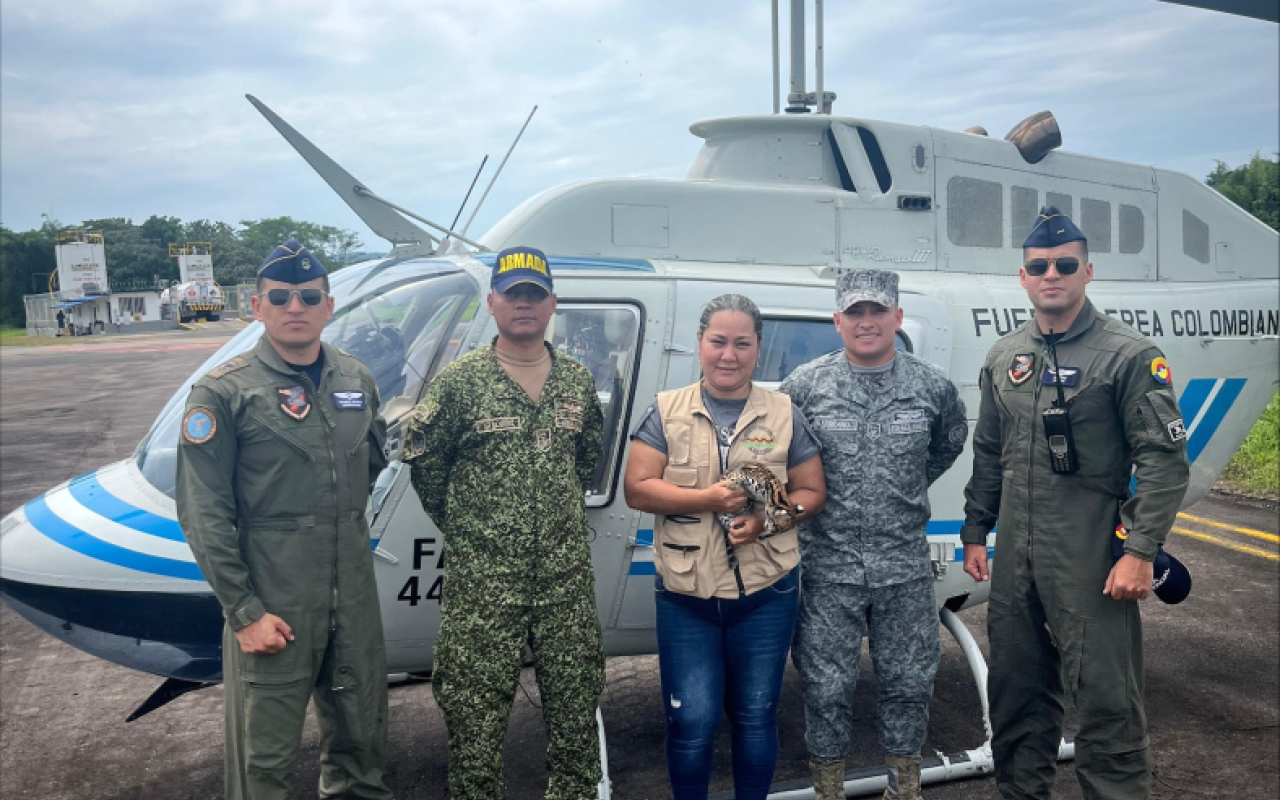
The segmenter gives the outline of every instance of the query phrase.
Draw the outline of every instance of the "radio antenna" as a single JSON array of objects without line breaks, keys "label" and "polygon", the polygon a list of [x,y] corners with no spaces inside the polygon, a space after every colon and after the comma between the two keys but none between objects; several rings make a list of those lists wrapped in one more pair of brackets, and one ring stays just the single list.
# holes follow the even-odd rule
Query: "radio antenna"
[{"label": "radio antenna", "polygon": [[489,192],[504,168],[513,150],[521,138],[538,107],[536,104],[529,115],[490,181],[462,231],[462,235],[465,235],[479,210],[485,201]]},{"label": "radio antenna", "polygon": [[1065,408],[1066,404],[1062,384],[1062,376],[1058,361],[1056,349],[1057,335],[1056,337],[1052,328],[1050,328],[1048,336],[1050,351],[1053,361],[1053,368],[1055,376],[1055,382],[1057,390],[1057,398],[1054,404],[1056,408]]},{"label": "radio antenna", "polygon": [[467,191],[454,219],[450,225],[450,229],[455,229],[462,212],[486,163],[489,156],[486,154],[483,158],[481,163]]}]

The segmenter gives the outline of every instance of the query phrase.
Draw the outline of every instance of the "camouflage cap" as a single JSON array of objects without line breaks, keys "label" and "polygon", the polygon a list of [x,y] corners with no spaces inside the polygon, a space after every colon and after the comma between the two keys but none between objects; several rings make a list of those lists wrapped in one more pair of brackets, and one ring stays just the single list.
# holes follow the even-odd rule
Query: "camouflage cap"
[{"label": "camouflage cap", "polygon": [[898,292],[899,276],[894,272],[871,269],[855,269],[840,275],[836,285],[836,311],[845,311],[858,302],[870,301],[888,308],[898,305]]}]

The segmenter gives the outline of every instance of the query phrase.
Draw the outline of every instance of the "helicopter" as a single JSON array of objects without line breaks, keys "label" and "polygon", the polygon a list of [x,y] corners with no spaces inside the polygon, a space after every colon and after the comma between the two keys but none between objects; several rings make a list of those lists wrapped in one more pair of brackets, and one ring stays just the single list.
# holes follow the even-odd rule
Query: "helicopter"
[{"label": "helicopter", "polygon": [[[369,227],[393,245],[387,257],[343,268],[330,275],[335,312],[322,337],[366,364],[380,386],[391,464],[377,479],[367,512],[390,671],[414,675],[430,671],[443,598],[443,535],[423,510],[400,460],[400,423],[439,369],[497,334],[483,301],[495,253],[514,244],[543,249],[555,274],[559,308],[546,334],[551,346],[588,366],[604,411],[605,439],[586,500],[599,611],[606,656],[656,653],[652,515],[628,508],[620,491],[631,426],[661,391],[697,381],[696,324],[704,303],[729,291],[755,298],[765,320],[756,383],[774,389],[796,367],[842,346],[831,321],[834,282],[843,271],[873,266],[898,272],[904,320],[896,345],[944,369],[976,416],[979,368],[991,343],[1033,317],[1017,281],[1022,239],[1042,205],[1056,205],[1081,225],[1098,268],[1089,295],[1096,307],[1132,326],[1160,346],[1174,370],[1192,470],[1184,507],[1204,497],[1274,393],[1278,376],[1280,236],[1199,181],[1180,173],[1061,151],[1062,134],[1049,111],[1032,115],[1003,138],[833,114],[818,62],[816,92],[804,91],[803,25],[792,29],[792,88],[784,114],[775,80],[775,114],[704,119],[689,128],[704,143],[684,179],[592,179],[552,188],[525,201],[476,239],[415,214],[375,194],[253,96],[249,100]],[[50,489],[0,520],[0,594],[17,612],[44,631],[95,656],[166,679],[129,719],[150,713],[181,694],[220,681],[222,613],[177,524],[174,494],[179,427],[190,385],[205,372],[254,346],[263,331],[255,322],[223,345],[175,392],[131,457]],[[931,488],[927,535],[940,617],[967,657],[985,710],[985,662],[956,612],[987,602],[989,589],[960,570],[963,493],[971,460],[967,451]],[[980,747],[925,761],[925,782],[990,772],[990,751]],[[869,773],[846,782],[846,792],[874,790],[884,777]],[[607,763],[599,797],[609,797]],[[998,558],[998,533],[987,544]]]}]

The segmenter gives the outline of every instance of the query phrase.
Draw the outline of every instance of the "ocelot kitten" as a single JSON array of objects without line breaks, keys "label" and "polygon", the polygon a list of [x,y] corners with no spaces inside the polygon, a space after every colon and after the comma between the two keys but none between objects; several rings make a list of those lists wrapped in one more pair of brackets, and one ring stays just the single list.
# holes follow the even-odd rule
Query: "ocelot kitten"
[{"label": "ocelot kitten", "polygon": [[747,495],[747,505],[736,514],[718,513],[717,517],[726,533],[738,516],[754,513],[758,504],[764,504],[764,531],[759,538],[763,539],[792,529],[796,524],[796,518],[803,513],[803,506],[791,503],[784,485],[770,469],[759,463],[748,462],[723,474],[720,479],[728,482],[731,487],[743,489]]}]

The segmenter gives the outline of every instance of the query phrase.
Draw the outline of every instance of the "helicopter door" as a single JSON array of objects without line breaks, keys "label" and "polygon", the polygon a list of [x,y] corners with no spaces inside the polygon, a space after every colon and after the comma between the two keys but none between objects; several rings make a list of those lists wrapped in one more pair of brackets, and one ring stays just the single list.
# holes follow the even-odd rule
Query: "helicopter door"
[{"label": "helicopter door", "polygon": [[[546,339],[558,353],[575,359],[590,369],[604,416],[603,447],[586,497],[598,610],[607,629],[612,623],[630,565],[627,558],[638,515],[629,512],[621,495],[620,476],[627,440],[626,431],[638,385],[654,386],[661,348],[643,348],[646,320],[645,291],[651,290],[654,307],[665,310],[666,287],[660,284],[616,286],[616,295],[629,295],[628,299],[579,301],[567,296],[576,287],[565,281]],[[382,504],[389,519],[375,554],[388,650],[388,668],[394,671],[418,671],[428,668],[432,660],[432,646],[439,629],[443,582],[443,535],[425,514],[408,480],[398,479],[389,486]],[[477,331],[466,336],[461,351],[485,344],[497,333],[492,318],[486,316]],[[609,296],[607,281],[592,282],[593,297]],[[612,653],[606,630],[606,652]]]}]

